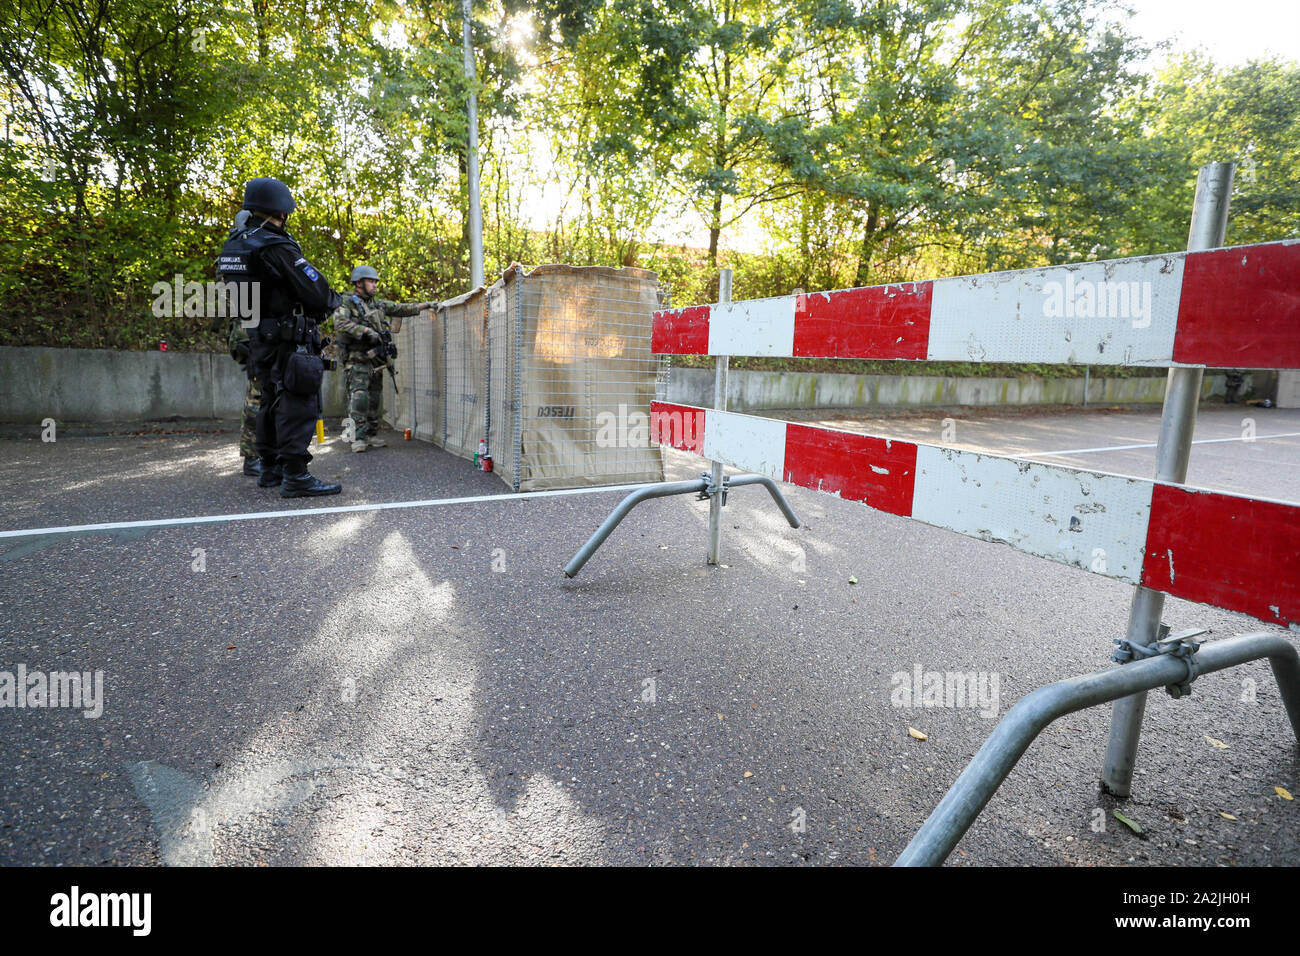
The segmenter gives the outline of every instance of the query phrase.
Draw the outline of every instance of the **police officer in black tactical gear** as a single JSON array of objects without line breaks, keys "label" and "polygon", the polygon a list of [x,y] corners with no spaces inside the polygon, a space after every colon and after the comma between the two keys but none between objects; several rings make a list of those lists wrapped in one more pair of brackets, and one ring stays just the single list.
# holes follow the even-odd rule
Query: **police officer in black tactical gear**
[{"label": "police officer in black tactical gear", "polygon": [[250,371],[254,370],[262,390],[256,428],[256,449],[262,461],[258,487],[281,486],[281,497],[332,495],[341,492],[341,485],[322,482],[309,473],[306,466],[312,457],[308,448],[321,407],[320,397],[323,368],[318,322],[329,316],[343,301],[307,259],[283,225],[296,206],[288,186],[274,178],[254,178],[245,185],[243,208],[251,213],[242,230],[233,233],[222,246],[217,272],[226,282],[253,283],[261,320],[250,330]]}]

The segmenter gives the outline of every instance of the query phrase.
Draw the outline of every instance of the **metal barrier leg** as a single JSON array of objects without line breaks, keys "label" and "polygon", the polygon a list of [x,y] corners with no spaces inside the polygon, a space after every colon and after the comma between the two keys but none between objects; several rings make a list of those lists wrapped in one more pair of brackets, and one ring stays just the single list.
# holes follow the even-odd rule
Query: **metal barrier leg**
[{"label": "metal barrier leg", "polygon": [[725,487],[733,487],[758,484],[766,488],[792,528],[798,528],[802,525],[773,479],[760,475],[748,474],[731,477],[725,480]]},{"label": "metal barrier leg", "polygon": [[[1156,480],[1180,483],[1185,482],[1203,375],[1202,368],[1173,368],[1169,370],[1157,450]],[[1189,233],[1188,251],[1198,251],[1222,246],[1225,237],[1229,202],[1235,166],[1231,163],[1211,163],[1200,170]],[[1129,797],[1145,705],[1144,695],[1116,702],[1101,781],[1106,791],[1118,797]],[[1165,595],[1137,585],[1131,607],[1127,639],[1134,644],[1150,645],[1156,642]]]},{"label": "metal barrier leg", "polygon": [[[720,496],[710,496],[709,507],[708,532],[708,547],[706,560],[709,565],[716,565],[720,563],[720,541],[723,503]],[[721,462],[711,462],[711,478],[715,487],[723,480],[723,466]]]},{"label": "metal barrier leg", "polygon": [[895,866],[934,866],[942,864],[1038,734],[1053,721],[1069,713],[1164,686],[1179,685],[1200,675],[1268,657],[1294,732],[1300,740],[1300,655],[1288,641],[1277,635],[1260,631],[1205,645],[1189,659],[1164,653],[1105,671],[1053,683],[1024,696],[1007,713],[896,861]]},{"label": "metal barrier leg", "polygon": [[699,480],[663,483],[636,490],[627,496],[611,513],[591,537],[564,567],[566,577],[573,578],[629,512],[638,504],[645,500],[681,494],[697,493],[709,497],[711,509],[714,505],[722,507],[726,492],[731,487],[757,484],[765,486],[792,528],[800,527],[799,520],[773,480],[765,476],[748,474],[726,478],[720,487],[714,484],[711,475],[707,473]]},{"label": "metal barrier leg", "polygon": [[[709,541],[706,561],[710,565],[720,564],[720,543],[723,501],[721,496],[710,496],[709,527]],[[729,356],[716,356],[715,360],[714,409],[726,411]],[[726,268],[719,271],[719,294],[718,301],[720,305],[730,305],[731,299],[733,274],[731,269]],[[714,487],[723,487],[723,463],[714,460],[711,465],[711,477]]]},{"label": "metal barrier leg", "polygon": [[574,577],[623,519],[635,506],[643,501],[666,496],[703,492],[709,485],[703,478],[691,481],[664,483],[636,490],[627,496],[610,514],[591,537],[573,557],[564,568],[565,575],[570,578]]}]

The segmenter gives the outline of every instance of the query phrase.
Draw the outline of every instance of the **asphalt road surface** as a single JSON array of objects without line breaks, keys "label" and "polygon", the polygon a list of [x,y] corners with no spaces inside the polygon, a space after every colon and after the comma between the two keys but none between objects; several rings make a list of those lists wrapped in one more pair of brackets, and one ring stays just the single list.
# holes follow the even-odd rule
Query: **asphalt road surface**
[{"label": "asphalt road surface", "polygon": [[[285,501],[239,474],[232,433],[86,435],[69,428],[46,444],[35,427],[0,441],[1,531],[466,497],[418,507],[0,538],[0,671],[103,671],[102,710],[0,708],[0,864],[403,864],[407,863],[890,864],[1010,705],[1042,683],[1107,667],[1112,638],[1124,634],[1131,586],[788,485],[785,490],[805,527],[790,530],[760,487],[734,490],[725,511],[723,568],[704,566],[708,506],[683,496],[639,506],[573,581],[559,570],[624,492],[473,500],[510,491],[502,481],[430,446],[389,436],[390,448],[354,456],[335,440],[321,451],[312,471],[344,483],[341,497]],[[1266,663],[1202,677],[1187,701],[1151,693],[1132,799],[1116,802],[1097,788],[1110,711],[1099,707],[1062,719],[1038,739],[950,858],[950,865],[1300,864],[1300,806],[1274,790],[1300,794],[1300,759]],[[841,426],[1149,478],[1154,462],[1154,443],[1158,412],[1102,410],[1065,413],[950,413],[833,421]],[[1216,406],[1202,410],[1189,479],[1195,485],[1300,501],[1300,412]],[[976,673],[986,698],[946,707],[900,706],[899,684],[917,671]],[[1169,599],[1164,619],[1175,627],[1210,626],[1216,637],[1272,628],[1239,615]],[[702,460],[667,452],[668,478],[697,477]],[[1111,815],[1116,807],[1146,830],[1141,839]]]}]

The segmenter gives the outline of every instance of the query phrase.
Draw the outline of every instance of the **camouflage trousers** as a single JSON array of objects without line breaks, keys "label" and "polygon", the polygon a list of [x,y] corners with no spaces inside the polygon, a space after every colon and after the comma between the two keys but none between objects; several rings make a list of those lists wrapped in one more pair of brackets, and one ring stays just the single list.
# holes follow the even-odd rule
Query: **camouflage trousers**
[{"label": "camouflage trousers", "polygon": [[261,390],[255,378],[248,378],[241,418],[241,427],[239,443],[240,452],[243,457],[257,457],[256,438],[256,424],[261,398]]},{"label": "camouflage trousers", "polygon": [[382,407],[383,379],[383,368],[375,369],[368,365],[355,363],[345,366],[345,377],[348,394],[348,416],[354,424],[353,441],[363,440],[377,435]]}]

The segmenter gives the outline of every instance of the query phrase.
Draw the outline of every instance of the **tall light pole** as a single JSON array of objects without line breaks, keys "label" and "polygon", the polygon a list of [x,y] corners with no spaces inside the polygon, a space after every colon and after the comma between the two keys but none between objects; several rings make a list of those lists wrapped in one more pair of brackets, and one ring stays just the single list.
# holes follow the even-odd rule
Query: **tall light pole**
[{"label": "tall light pole", "polygon": [[469,201],[469,231],[471,274],[471,288],[478,288],[484,284],[484,271],[482,237],[482,222],[478,149],[478,128],[476,86],[476,70],[472,42],[472,0],[462,0],[464,67],[468,91],[467,108],[468,139],[467,146],[467,169]]}]

